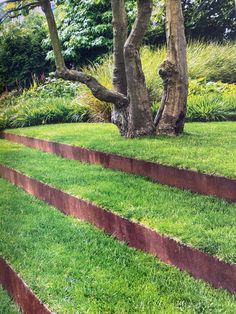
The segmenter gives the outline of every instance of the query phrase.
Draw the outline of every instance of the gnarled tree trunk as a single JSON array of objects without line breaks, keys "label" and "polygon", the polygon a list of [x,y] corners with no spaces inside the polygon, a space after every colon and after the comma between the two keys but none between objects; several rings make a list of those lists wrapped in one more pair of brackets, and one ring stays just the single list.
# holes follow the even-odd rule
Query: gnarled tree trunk
[{"label": "gnarled tree trunk", "polygon": [[151,107],[144,74],[142,68],[140,56],[140,47],[148,25],[151,16],[153,3],[152,0],[137,0],[137,16],[133,28],[125,44],[124,49],[125,64],[127,83],[127,93],[129,102],[128,115],[128,128],[127,137],[137,137],[145,135],[151,135],[154,131],[154,126],[151,111]]},{"label": "gnarled tree trunk", "polygon": [[137,16],[134,25],[130,34],[127,39],[127,26],[124,0],[112,0],[114,44],[114,56],[113,85],[115,90],[110,90],[103,86],[93,77],[82,72],[74,70],[70,70],[65,66],[55,21],[49,0],[39,0],[41,7],[45,14],[48,25],[54,53],[57,71],[56,75],[65,79],[80,82],[87,86],[95,97],[102,101],[113,103],[112,120],[119,128],[122,135],[126,137],[136,137],[153,134],[155,130],[154,123],[157,125],[157,133],[178,134],[183,131],[183,126],[186,109],[187,87],[186,43],[184,33],[183,19],[180,0],[167,0],[166,7],[167,50],[168,52],[167,59],[163,64],[160,70],[160,73],[164,81],[164,91],[161,108],[154,122],[152,118],[151,107],[144,75],[142,68],[140,56],[140,47],[150,19],[152,10],[152,0],[137,0]]},{"label": "gnarled tree trunk", "polygon": [[[112,12],[113,20],[112,18],[113,32],[113,86],[116,91],[125,95],[127,95],[127,84],[125,68],[124,53],[123,54],[124,45],[127,39],[127,20],[124,0],[111,0],[112,8]],[[121,134],[125,136],[127,134],[128,126],[128,116],[127,105],[119,108],[117,106],[113,105],[111,117],[112,122],[117,125],[119,129]]]},{"label": "gnarled tree trunk", "polygon": [[167,58],[161,66],[159,70],[159,73],[163,80],[164,90],[160,108],[154,122],[157,127],[157,134],[177,135],[183,132],[184,125],[184,121],[186,113],[186,108],[188,89],[187,61],[186,52],[186,40],[184,30],[184,24],[181,4],[181,0],[166,0],[166,27],[167,49]]}]

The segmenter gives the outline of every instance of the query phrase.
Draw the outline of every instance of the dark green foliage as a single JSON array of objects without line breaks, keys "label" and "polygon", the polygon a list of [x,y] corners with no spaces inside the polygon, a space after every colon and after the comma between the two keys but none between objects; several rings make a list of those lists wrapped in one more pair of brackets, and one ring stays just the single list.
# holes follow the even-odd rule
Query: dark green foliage
[{"label": "dark green foliage", "polygon": [[6,89],[11,89],[17,86],[18,88],[30,85],[31,81],[36,78],[40,80],[43,76],[48,74],[50,69],[50,62],[45,60],[47,51],[43,47],[42,42],[46,37],[46,30],[44,24],[44,19],[42,16],[35,14],[29,14],[22,22],[18,21],[10,22],[1,25],[0,32],[0,92]]},{"label": "dark green foliage", "polygon": [[[59,34],[63,44],[63,49],[66,62],[69,65],[80,65],[98,57],[111,50],[112,44],[112,27],[111,22],[112,16],[110,8],[110,1],[102,0],[104,1],[85,1],[83,0],[79,2],[74,0],[69,0],[62,6],[60,6],[58,10]],[[61,17],[60,12],[64,12]]]},{"label": "dark green foliage", "polygon": [[194,0],[196,1],[188,0],[183,1],[184,14],[185,18],[186,32],[187,36],[193,39],[197,39],[214,40],[221,41],[225,39],[236,39],[236,23],[235,4],[235,0]]},{"label": "dark green foliage", "polygon": [[[104,53],[112,51],[112,17],[110,1],[104,0],[83,0],[79,1],[73,0],[58,0],[57,3],[61,4],[56,10],[58,18],[59,32],[63,45],[64,54],[68,65],[75,66],[81,65],[93,60],[100,61]],[[218,41],[222,41],[226,39],[233,39],[236,34],[236,24],[234,0],[220,0],[216,1],[208,0],[198,0],[194,1],[188,0],[183,0],[183,9],[185,20],[186,34],[189,39],[202,39]],[[165,43],[164,18],[164,8],[163,1],[154,1],[153,15],[143,43],[147,45],[156,46]],[[130,30],[135,18],[136,7],[135,0],[127,0],[126,3],[129,28]]]}]

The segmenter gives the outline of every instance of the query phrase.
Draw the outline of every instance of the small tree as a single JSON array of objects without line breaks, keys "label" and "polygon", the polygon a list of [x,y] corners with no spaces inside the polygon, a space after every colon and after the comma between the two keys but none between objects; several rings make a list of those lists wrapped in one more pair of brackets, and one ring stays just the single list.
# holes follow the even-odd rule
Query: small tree
[{"label": "small tree", "polygon": [[187,88],[186,43],[184,33],[184,28],[181,4],[181,0],[166,0],[166,15],[167,53],[167,59],[163,64],[160,70],[160,74],[164,82],[164,91],[161,106],[155,119],[153,120],[148,92],[140,58],[140,48],[151,17],[153,4],[153,0],[137,0],[137,12],[134,24],[130,33],[128,35],[126,13],[124,0],[111,0],[113,19],[113,43],[114,49],[113,58],[114,62],[113,77],[113,82],[114,90],[109,90],[103,86],[93,77],[82,72],[68,69],[65,64],[62,52],[56,25],[51,5],[49,0],[38,0],[38,2],[7,0],[6,2],[20,3],[19,6],[11,10],[10,14],[14,13],[16,9],[28,9],[32,6],[40,5],[46,17],[55,58],[57,76],[67,80],[77,81],[86,84],[96,98],[113,104],[112,120],[118,127],[122,135],[126,137],[137,137],[154,134],[154,132],[168,134],[178,134],[183,131],[184,121],[186,110]]}]

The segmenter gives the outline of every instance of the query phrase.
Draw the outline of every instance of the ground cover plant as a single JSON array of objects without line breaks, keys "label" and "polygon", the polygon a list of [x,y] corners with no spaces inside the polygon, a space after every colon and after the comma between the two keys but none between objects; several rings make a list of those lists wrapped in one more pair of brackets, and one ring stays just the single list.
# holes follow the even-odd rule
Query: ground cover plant
[{"label": "ground cover plant", "polygon": [[60,142],[84,147],[131,157],[177,166],[181,168],[187,168],[213,174],[223,175],[229,177],[236,178],[236,122],[213,122],[211,123],[186,123],[186,133],[178,138],[162,137],[155,138],[151,137],[140,139],[125,139],[121,138],[116,127],[111,124],[99,123],[67,124],[38,126],[29,128],[7,130],[7,132]]},{"label": "ground cover plant", "polygon": [[14,304],[12,299],[8,296],[7,292],[0,286],[0,313],[3,314],[19,314],[20,312],[16,305]]},{"label": "ground cover plant", "polygon": [[2,240],[0,244],[1,253],[10,263],[39,297],[44,302],[52,309],[58,313],[111,313],[145,313],[149,312],[168,313],[234,313],[236,309],[235,297],[222,290],[214,289],[204,282],[195,280],[186,273],[164,264],[150,255],[134,250],[106,235],[101,231],[88,224],[64,215],[58,211],[24,192],[4,180],[0,179],[1,200],[0,205],[1,227],[0,231]]},{"label": "ground cover plant", "polygon": [[236,236],[234,230],[236,220],[235,213],[236,205],[213,197],[199,195],[151,182],[144,178],[108,169],[71,160],[64,159],[58,156],[45,153],[3,140],[1,140],[0,157],[0,163],[3,163],[37,179],[77,196],[95,203],[128,218],[141,222],[163,233],[176,238],[183,242],[198,248],[210,254],[215,255],[229,262],[236,262]]}]

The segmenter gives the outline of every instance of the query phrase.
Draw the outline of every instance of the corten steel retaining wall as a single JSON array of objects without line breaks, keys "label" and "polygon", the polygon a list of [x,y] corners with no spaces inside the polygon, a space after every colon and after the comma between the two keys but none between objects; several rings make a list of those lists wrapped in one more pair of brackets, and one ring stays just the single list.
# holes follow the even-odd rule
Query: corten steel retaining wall
[{"label": "corten steel retaining wall", "polygon": [[0,255],[0,283],[13,299],[19,307],[23,313],[30,314],[53,314],[53,312],[44,304],[38,298],[27,285],[14,270]]},{"label": "corten steel retaining wall", "polygon": [[217,288],[221,287],[233,293],[236,292],[236,264],[227,263],[191,247],[184,245],[145,226],[136,222],[133,222],[114,213],[64,192],[27,176],[4,165],[0,165],[0,176],[6,179],[12,183],[22,188],[29,193],[50,204],[62,211],[64,213],[89,222],[120,240],[127,242],[129,246],[145,251],[154,255],[164,262],[175,266],[181,270],[185,270],[192,274],[195,278],[202,279],[210,283]]},{"label": "corten steel retaining wall", "polygon": [[144,176],[163,184],[189,190],[193,192],[220,197],[236,203],[236,180],[227,178],[222,176],[210,175],[195,171],[183,169],[171,166],[167,166],[142,160],[135,159],[88,149],[76,146],[48,141],[25,136],[2,132],[1,137],[14,142],[25,145],[32,148],[36,148],[49,153],[53,153],[69,159],[79,160],[85,162],[93,164],[100,164],[104,167]]}]

